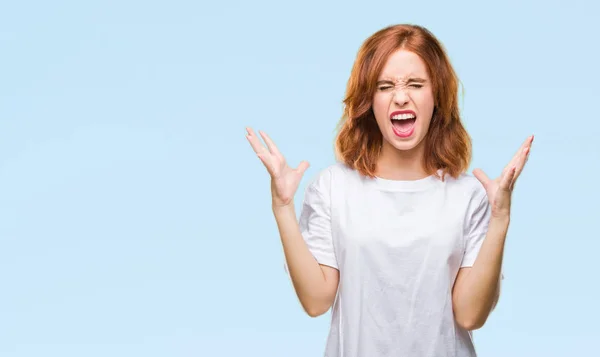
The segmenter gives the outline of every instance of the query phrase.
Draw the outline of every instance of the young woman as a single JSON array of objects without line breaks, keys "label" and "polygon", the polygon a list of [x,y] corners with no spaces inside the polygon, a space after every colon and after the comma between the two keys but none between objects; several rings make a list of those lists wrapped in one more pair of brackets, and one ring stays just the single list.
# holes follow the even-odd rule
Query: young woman
[{"label": "young woman", "polygon": [[358,54],[347,87],[344,112],[335,144],[339,162],[321,171],[307,188],[299,221],[295,217],[293,198],[308,163],[303,161],[296,169],[290,167],[271,139],[261,131],[266,147],[249,127],[247,139],[271,175],[272,207],[278,227],[289,273],[300,302],[309,316],[319,316],[333,307],[331,325],[325,355],[332,357],[426,356],[470,357],[476,355],[470,332],[482,326],[498,300],[505,240],[509,224],[512,189],[527,160],[533,137],[527,139],[497,179],[489,179],[480,169],[466,175],[471,157],[471,141],[461,122],[458,105],[458,80],[443,47],[429,31],[420,26],[398,25],[380,30],[365,41]]}]

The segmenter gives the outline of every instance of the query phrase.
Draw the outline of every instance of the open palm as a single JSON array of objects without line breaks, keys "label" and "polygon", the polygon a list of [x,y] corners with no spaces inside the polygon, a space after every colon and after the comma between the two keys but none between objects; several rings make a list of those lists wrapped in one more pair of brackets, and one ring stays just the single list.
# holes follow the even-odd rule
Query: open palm
[{"label": "open palm", "polygon": [[525,141],[498,178],[491,180],[480,168],[473,171],[474,176],[481,182],[485,189],[492,208],[492,215],[496,217],[507,217],[510,215],[511,197],[516,181],[523,169],[528,159],[533,140],[533,136],[529,136]]},{"label": "open palm", "polygon": [[251,128],[247,128],[247,139],[257,155],[264,165],[271,176],[271,188],[274,206],[282,206],[289,205],[292,201],[304,173],[309,166],[308,162],[302,161],[297,168],[292,168],[287,164],[285,159],[276,146],[266,133],[259,131],[260,135],[266,144],[266,147],[262,144]]}]

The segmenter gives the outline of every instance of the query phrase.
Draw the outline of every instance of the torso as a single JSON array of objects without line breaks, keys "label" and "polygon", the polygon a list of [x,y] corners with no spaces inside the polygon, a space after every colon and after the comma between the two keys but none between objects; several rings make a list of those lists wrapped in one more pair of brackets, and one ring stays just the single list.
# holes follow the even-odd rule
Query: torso
[{"label": "torso", "polygon": [[455,325],[452,308],[452,287],[462,261],[466,245],[465,234],[469,213],[481,190],[479,182],[471,176],[464,175],[456,179],[446,177],[444,182],[433,176],[414,181],[396,181],[366,178],[339,163],[327,169],[330,176],[331,228],[333,247],[340,272],[340,282],[332,313],[332,322],[325,355],[331,357],[372,357],[395,356],[467,357],[476,356],[470,333]]}]

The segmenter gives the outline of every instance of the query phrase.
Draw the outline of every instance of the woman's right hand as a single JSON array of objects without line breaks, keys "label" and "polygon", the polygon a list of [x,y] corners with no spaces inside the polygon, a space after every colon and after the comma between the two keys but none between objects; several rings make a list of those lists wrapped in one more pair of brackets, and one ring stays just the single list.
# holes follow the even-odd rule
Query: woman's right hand
[{"label": "woman's right hand", "polygon": [[259,158],[263,163],[271,177],[271,187],[273,204],[274,208],[287,206],[292,203],[299,184],[304,173],[309,166],[308,162],[302,161],[296,169],[292,168],[286,163],[285,159],[273,142],[266,133],[259,131],[260,136],[262,137],[267,147],[264,146],[251,128],[247,128],[247,139]]}]

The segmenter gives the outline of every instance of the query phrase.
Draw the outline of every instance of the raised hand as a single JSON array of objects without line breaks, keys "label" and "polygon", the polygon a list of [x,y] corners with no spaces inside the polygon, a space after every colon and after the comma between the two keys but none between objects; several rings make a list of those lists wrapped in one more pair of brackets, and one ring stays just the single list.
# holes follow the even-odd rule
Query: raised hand
[{"label": "raised hand", "polygon": [[279,207],[289,205],[292,201],[304,173],[309,166],[308,162],[302,161],[296,169],[292,168],[287,164],[285,159],[276,146],[266,133],[259,131],[260,135],[266,144],[266,147],[262,144],[251,128],[247,128],[247,133],[246,137],[259,158],[265,166],[271,177],[271,186],[273,205]]},{"label": "raised hand", "polygon": [[481,182],[485,189],[492,208],[492,217],[504,217],[508,218],[510,215],[511,197],[517,179],[521,173],[528,159],[533,139],[533,135],[526,139],[512,159],[504,169],[499,177],[493,180],[489,179],[487,175],[480,169],[475,169],[473,172],[474,176]]}]

